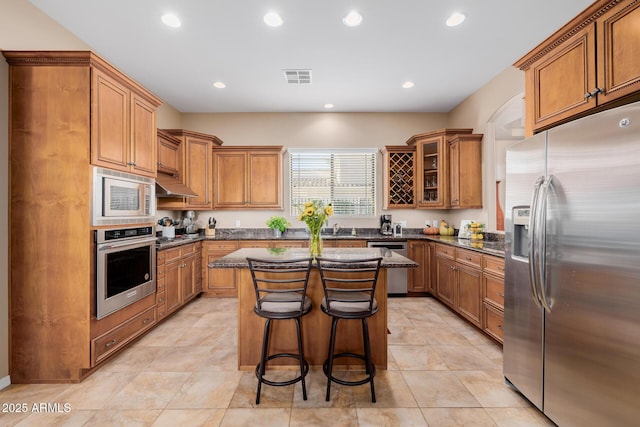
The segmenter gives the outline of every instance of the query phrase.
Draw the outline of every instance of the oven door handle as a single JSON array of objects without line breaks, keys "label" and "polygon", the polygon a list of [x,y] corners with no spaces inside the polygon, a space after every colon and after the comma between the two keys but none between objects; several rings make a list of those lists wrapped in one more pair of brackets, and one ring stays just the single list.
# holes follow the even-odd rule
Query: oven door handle
[{"label": "oven door handle", "polygon": [[98,244],[98,250],[101,251],[117,248],[143,246],[153,242],[157,241],[156,236],[151,238],[147,238],[127,241],[128,242],[116,243],[106,243]]}]

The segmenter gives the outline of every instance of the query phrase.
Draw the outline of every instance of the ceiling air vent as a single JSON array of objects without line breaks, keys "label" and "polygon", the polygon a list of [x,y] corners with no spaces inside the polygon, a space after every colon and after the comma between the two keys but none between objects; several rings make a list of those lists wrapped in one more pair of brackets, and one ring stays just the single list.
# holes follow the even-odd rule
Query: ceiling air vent
[{"label": "ceiling air vent", "polygon": [[311,78],[312,70],[291,69],[283,70],[285,78],[288,84],[303,85],[311,84]]}]

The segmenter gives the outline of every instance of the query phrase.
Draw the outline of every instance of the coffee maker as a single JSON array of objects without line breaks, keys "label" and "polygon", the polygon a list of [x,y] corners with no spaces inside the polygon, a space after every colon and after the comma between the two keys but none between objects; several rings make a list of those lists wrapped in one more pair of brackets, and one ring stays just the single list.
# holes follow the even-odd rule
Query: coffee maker
[{"label": "coffee maker", "polygon": [[392,235],[393,233],[392,220],[392,215],[381,215],[380,220],[380,233],[383,235]]}]

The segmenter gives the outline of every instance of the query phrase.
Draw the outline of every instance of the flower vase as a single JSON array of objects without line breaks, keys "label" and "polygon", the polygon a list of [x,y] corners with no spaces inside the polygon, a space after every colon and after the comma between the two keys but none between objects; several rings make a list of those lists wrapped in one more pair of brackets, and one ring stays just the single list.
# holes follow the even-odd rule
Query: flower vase
[{"label": "flower vase", "polygon": [[321,235],[320,230],[315,232],[311,232],[309,245],[310,251],[310,257],[314,258],[322,255],[323,244]]}]

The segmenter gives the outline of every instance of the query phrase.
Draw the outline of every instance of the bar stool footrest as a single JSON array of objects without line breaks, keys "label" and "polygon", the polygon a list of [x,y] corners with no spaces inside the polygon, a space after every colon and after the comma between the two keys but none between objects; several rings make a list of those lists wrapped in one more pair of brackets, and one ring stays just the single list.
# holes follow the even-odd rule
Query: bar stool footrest
[{"label": "bar stool footrest", "polygon": [[[308,374],[309,368],[309,364],[307,360],[303,360],[304,370],[300,375],[290,380],[284,381],[274,381],[266,379],[260,375],[260,369],[261,365],[259,362],[256,366],[255,374],[259,381],[265,384],[272,386],[286,386],[294,384],[301,381]],[[265,359],[265,363],[271,360],[278,358],[293,358],[299,361],[301,356],[297,354],[283,353],[278,353],[270,355]]]},{"label": "bar stool footrest", "polygon": [[[372,364],[372,372],[367,374],[367,377],[363,379],[355,381],[349,381],[340,379],[333,376],[328,376],[328,360],[324,360],[323,369],[325,375],[331,381],[342,385],[349,386],[357,386],[372,382],[374,377],[376,373],[376,369],[374,364]],[[343,358],[347,357],[356,358],[365,361],[365,369],[366,367],[366,359],[363,355],[352,353],[346,352],[344,353],[339,353],[334,355],[333,359]]]}]

